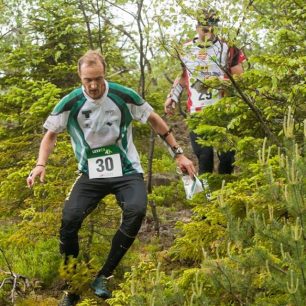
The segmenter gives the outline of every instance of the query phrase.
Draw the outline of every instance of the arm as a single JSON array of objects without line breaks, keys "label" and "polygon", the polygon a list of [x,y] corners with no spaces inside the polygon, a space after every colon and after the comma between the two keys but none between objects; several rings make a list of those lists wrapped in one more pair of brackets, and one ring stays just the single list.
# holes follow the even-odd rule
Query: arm
[{"label": "arm", "polygon": [[243,67],[241,63],[240,63],[236,65],[231,67],[230,70],[230,71],[232,75],[236,74],[237,75],[241,75],[244,71],[243,72]]},{"label": "arm", "polygon": [[27,186],[30,188],[34,185],[35,179],[38,175],[40,177],[40,181],[43,182],[45,177],[45,166],[47,162],[49,156],[53,150],[54,147],[56,142],[57,137],[57,133],[51,132],[53,131],[48,130],[46,134],[44,136],[41,142],[39,151],[39,155],[36,166],[33,168],[28,178],[27,179]]},{"label": "arm", "polygon": [[[169,130],[169,128],[165,122],[159,115],[154,112],[152,112],[148,118],[148,120],[155,132],[159,134],[160,135],[166,135]],[[188,172],[188,173],[192,178],[195,173],[195,168],[192,162],[186,157],[182,154],[177,154],[175,157],[178,167],[184,172]],[[172,133],[169,133],[164,139],[164,140],[171,148],[178,147],[178,145]]]},{"label": "arm", "polygon": [[184,71],[181,76],[177,77],[174,82],[170,92],[167,97],[165,102],[164,103],[164,110],[165,114],[169,115],[173,115],[174,114],[175,104],[178,103],[180,96],[182,92],[186,86],[186,80],[185,82]]}]

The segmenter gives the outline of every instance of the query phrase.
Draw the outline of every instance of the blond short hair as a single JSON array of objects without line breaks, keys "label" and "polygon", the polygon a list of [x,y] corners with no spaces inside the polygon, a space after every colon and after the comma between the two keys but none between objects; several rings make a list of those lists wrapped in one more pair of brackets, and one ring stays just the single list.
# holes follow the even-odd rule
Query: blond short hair
[{"label": "blond short hair", "polygon": [[101,63],[103,65],[104,69],[105,72],[106,68],[106,63],[103,56],[102,55],[99,50],[88,50],[78,61],[78,73],[82,72],[81,71],[81,67],[83,64],[87,64],[89,66],[93,66],[97,64],[97,63]]}]

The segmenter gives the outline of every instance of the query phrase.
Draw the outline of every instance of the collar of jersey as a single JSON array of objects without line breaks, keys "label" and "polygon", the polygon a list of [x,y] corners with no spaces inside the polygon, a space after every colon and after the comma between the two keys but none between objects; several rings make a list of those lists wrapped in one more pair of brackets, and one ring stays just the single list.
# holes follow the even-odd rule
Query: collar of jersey
[{"label": "collar of jersey", "polygon": [[102,97],[98,99],[93,99],[87,95],[87,92],[86,94],[85,89],[83,85],[82,88],[83,93],[87,100],[89,102],[97,104],[102,104],[105,99],[106,99],[109,89],[109,85],[107,81],[105,79],[104,83],[105,81],[105,91]]}]

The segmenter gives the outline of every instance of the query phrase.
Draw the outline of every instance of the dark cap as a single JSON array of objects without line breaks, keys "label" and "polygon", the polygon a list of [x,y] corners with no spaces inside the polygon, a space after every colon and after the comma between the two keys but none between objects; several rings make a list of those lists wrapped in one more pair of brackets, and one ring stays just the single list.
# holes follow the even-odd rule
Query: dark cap
[{"label": "dark cap", "polygon": [[215,10],[209,9],[199,9],[198,12],[197,21],[198,21],[197,25],[200,26],[216,26],[220,20]]}]

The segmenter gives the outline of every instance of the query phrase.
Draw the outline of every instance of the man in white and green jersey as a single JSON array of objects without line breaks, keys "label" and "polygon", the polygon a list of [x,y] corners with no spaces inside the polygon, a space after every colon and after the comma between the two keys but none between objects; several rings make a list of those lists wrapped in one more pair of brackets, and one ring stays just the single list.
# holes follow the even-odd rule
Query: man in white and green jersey
[{"label": "man in white and green jersey", "polygon": [[[131,89],[105,80],[105,63],[101,54],[95,51],[89,51],[78,61],[78,71],[82,85],[63,98],[56,106],[44,125],[47,130],[41,142],[37,163],[27,179],[27,187],[32,187],[37,176],[43,181],[45,176],[45,168],[48,158],[54,147],[58,134],[66,129],[70,135],[74,152],[78,162],[78,168],[81,174],[75,182],[63,208],[62,223],[60,231],[60,249],[66,258],[70,256],[77,257],[79,252],[78,232],[85,217],[96,208],[98,201],[109,194],[115,194],[122,211],[122,221],[118,230],[113,238],[110,252],[104,265],[91,285],[96,295],[103,298],[109,298],[111,294],[107,287],[107,280],[133,242],[139,230],[146,211],[147,197],[140,160],[132,138],[132,121],[136,120],[144,123],[148,121],[156,132],[160,135],[171,149],[177,163],[181,170],[192,176],[196,172],[193,163],[183,155],[182,149],[178,146],[174,137],[165,122],[155,113],[150,105]],[[69,291],[64,297],[60,305],[75,305],[79,299],[78,295]]]},{"label": "man in white and green jersey", "polygon": [[[66,128],[71,137],[72,144],[74,152],[78,161],[78,167],[81,172],[90,174],[88,167],[88,159],[93,150],[99,153],[97,149],[102,147],[118,151],[122,161],[122,174],[142,173],[143,171],[140,164],[139,157],[134,145],[132,137],[132,120],[134,119],[145,123],[147,119],[152,111],[152,107],[146,102],[141,99],[133,90],[105,80],[105,92],[101,98],[94,100],[88,95],[83,87],[77,89],[72,92],[61,100],[48,118],[44,125],[45,128],[57,133],[61,132]],[[113,146],[116,145],[116,150]]]}]

